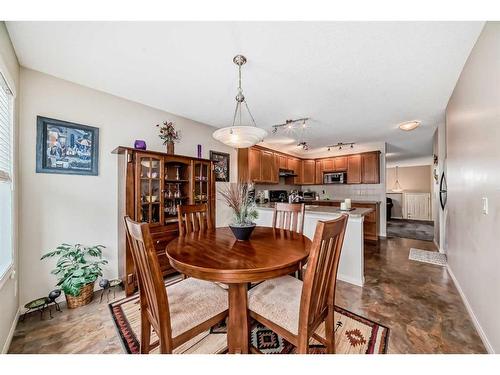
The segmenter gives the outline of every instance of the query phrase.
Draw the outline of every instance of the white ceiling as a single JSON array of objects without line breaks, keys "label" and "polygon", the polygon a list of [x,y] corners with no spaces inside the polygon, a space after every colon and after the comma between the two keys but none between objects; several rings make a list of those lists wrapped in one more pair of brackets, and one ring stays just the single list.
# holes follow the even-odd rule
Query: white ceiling
[{"label": "white ceiling", "polygon": [[[388,159],[392,161],[430,155],[432,151],[432,136],[436,125],[444,119],[444,110],[464,64],[483,26],[482,22],[66,22],[6,22],[20,65],[218,127],[230,125],[234,109],[237,80],[237,70],[231,59],[240,52],[249,59],[243,70],[243,89],[258,126],[271,130],[271,125],[292,118],[307,116],[312,118],[306,139],[311,146],[310,156],[324,154],[326,145],[339,142],[387,142]],[[280,149],[300,153],[290,136],[269,136],[266,143]],[[420,119],[423,126],[412,132],[402,132],[397,127],[398,122]]]}]

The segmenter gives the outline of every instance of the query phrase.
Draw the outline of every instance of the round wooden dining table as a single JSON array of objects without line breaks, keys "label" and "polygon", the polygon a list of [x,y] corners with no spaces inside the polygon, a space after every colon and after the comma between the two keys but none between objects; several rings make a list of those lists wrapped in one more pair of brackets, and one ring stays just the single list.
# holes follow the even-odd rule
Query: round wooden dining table
[{"label": "round wooden dining table", "polygon": [[172,266],[180,272],[188,276],[200,279],[227,284],[229,309],[228,330],[227,336],[229,353],[249,353],[247,297],[248,283],[266,280],[295,272],[308,257],[311,245],[311,241],[303,235],[294,232],[266,227],[256,227],[249,241],[237,241],[228,226],[211,230],[190,233],[170,242],[167,246],[166,253]]}]

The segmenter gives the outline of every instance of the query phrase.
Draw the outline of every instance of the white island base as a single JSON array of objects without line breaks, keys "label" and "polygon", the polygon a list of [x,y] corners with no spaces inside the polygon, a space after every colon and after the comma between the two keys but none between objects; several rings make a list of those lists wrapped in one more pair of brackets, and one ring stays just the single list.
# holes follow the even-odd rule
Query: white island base
[{"label": "white island base", "polygon": [[[357,210],[349,212],[349,216],[340,261],[337,279],[359,286],[363,286],[364,282],[364,242],[363,227],[364,215],[372,211],[365,209]],[[339,217],[338,209],[332,209],[325,207],[318,208],[306,207],[304,226],[304,235],[312,240],[315,232],[317,222],[321,220],[325,221],[332,220]],[[255,223],[261,226],[271,227],[272,223],[273,209],[270,207],[258,207],[259,216]]]}]

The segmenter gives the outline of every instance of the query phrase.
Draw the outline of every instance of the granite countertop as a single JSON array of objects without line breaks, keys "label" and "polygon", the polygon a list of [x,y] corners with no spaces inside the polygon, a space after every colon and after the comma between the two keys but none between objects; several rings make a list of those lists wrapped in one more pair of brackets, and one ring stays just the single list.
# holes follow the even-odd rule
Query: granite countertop
[{"label": "granite countertop", "polygon": [[[365,216],[375,210],[368,208],[356,208],[350,211],[341,211],[338,207],[334,207],[313,205],[306,205],[305,209],[306,213],[329,214],[333,214],[337,215],[339,214],[346,213],[353,217],[358,217]],[[273,210],[275,205],[272,203],[268,203],[264,204],[258,204],[256,205],[258,209],[269,210]]]},{"label": "granite countertop", "polygon": [[[364,203],[369,204],[379,204],[382,202],[378,201],[365,200],[367,201],[352,199],[351,198],[351,203],[354,204],[358,203],[360,204]],[[333,202],[337,203],[344,202],[344,199],[318,199],[320,200],[309,201],[312,202]]]}]

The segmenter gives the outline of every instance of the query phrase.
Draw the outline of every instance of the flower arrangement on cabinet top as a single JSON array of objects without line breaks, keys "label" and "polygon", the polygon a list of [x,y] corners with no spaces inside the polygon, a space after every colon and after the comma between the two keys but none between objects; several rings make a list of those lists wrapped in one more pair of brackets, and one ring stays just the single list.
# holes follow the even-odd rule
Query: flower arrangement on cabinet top
[{"label": "flower arrangement on cabinet top", "polygon": [[165,121],[162,125],[159,124],[155,125],[159,128],[160,134],[159,132],[159,137],[163,142],[164,145],[167,145],[167,154],[174,154],[174,143],[180,141],[181,137],[180,131],[176,130],[172,122]]}]

